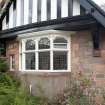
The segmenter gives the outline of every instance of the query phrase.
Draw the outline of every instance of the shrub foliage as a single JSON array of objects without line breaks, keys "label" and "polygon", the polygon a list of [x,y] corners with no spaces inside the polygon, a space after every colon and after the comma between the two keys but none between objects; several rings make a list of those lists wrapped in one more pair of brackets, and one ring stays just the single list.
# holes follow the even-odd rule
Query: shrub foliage
[{"label": "shrub foliage", "polygon": [[[23,85],[22,87],[21,84],[17,81],[15,81],[11,75],[7,73],[1,73],[0,76],[0,105],[47,105],[43,100],[38,97],[31,96],[25,89]],[[46,104],[43,104],[44,103]]]},{"label": "shrub foliage", "polygon": [[6,60],[2,58],[0,58],[0,72],[7,72],[9,68],[9,66]]}]

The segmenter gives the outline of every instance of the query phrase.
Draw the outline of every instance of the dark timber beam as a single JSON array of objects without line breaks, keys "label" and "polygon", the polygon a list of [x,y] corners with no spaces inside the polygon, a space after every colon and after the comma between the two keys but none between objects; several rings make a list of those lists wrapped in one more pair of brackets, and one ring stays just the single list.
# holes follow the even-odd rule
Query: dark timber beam
[{"label": "dark timber beam", "polygon": [[41,0],[38,0],[37,5],[38,6],[37,11],[37,21],[40,22],[41,20]]},{"label": "dark timber beam", "polygon": [[93,47],[93,56],[98,57],[100,56],[100,27],[98,25],[96,26],[92,29],[92,33]]},{"label": "dark timber beam", "polygon": [[51,0],[47,0],[47,20],[50,20],[51,18]]},{"label": "dark timber beam", "polygon": [[57,0],[57,17],[58,19],[61,18],[61,0]]},{"label": "dark timber beam", "polygon": [[69,17],[72,16],[73,16],[73,0],[68,0],[68,13]]},{"label": "dark timber beam", "polygon": [[19,35],[26,33],[35,32],[47,30],[58,29],[70,29],[67,31],[77,31],[78,29],[80,30],[81,28],[81,30],[85,28],[89,28],[90,30],[91,26],[92,28],[95,23],[96,25],[96,20],[89,15],[85,15],[87,16],[76,16],[70,17],[59,19],[52,20],[46,21],[41,22],[33,23],[26,25],[21,26],[9,29],[0,31],[0,39],[7,38],[17,37]]}]

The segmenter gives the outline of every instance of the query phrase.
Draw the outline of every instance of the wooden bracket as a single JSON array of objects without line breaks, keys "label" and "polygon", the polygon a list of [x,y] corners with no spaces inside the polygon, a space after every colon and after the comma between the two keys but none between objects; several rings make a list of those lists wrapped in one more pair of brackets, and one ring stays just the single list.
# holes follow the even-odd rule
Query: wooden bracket
[{"label": "wooden bracket", "polygon": [[93,56],[96,57],[100,57],[101,53],[100,55],[100,28],[101,27],[97,26],[92,29],[92,34],[93,48]]}]

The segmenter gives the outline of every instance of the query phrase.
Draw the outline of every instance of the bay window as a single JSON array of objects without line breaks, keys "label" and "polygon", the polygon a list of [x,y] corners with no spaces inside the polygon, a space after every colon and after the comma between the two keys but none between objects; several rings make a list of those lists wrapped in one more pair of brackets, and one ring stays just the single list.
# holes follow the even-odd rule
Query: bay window
[{"label": "bay window", "polygon": [[26,71],[67,71],[71,68],[69,68],[70,62],[69,63],[70,57],[69,59],[70,55],[70,42],[69,38],[62,36],[58,35],[60,36],[54,35],[56,36],[52,35],[53,36],[49,35],[50,36],[40,37],[42,36],[33,38],[27,39],[29,38],[23,39],[22,38],[21,53],[21,66],[22,64],[21,70]]}]

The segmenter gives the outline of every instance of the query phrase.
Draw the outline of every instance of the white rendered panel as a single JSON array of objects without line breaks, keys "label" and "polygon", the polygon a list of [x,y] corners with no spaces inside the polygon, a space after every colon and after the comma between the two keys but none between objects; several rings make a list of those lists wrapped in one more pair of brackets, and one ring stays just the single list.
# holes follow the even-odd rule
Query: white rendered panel
[{"label": "white rendered panel", "polygon": [[16,5],[16,9],[17,13],[16,11],[17,15],[17,19],[16,26],[20,26],[21,24],[21,0],[15,0],[17,1]]},{"label": "white rendered panel", "polygon": [[24,0],[24,24],[28,24],[29,22],[29,0]]},{"label": "white rendered panel", "polygon": [[61,0],[61,17],[68,17],[68,0]]},{"label": "white rendered panel", "polygon": [[46,21],[47,19],[47,0],[42,0],[41,3],[41,21]]},{"label": "white rendered panel", "polygon": [[51,0],[51,19],[56,19],[57,17],[57,0]]},{"label": "white rendered panel", "polygon": [[14,16],[13,23],[13,27],[17,26],[16,25],[16,18],[17,20],[16,15],[16,10],[14,10],[13,13],[13,18]]},{"label": "white rendered panel", "polygon": [[6,17],[5,17],[2,22],[2,30],[3,30],[7,29],[6,24]]},{"label": "white rendered panel", "polygon": [[13,28],[13,2],[9,9],[9,28]]},{"label": "white rendered panel", "polygon": [[32,20],[33,24],[35,22],[37,22],[37,1],[39,0],[33,0],[33,8],[32,12],[33,10],[32,15]]},{"label": "white rendered panel", "polygon": [[80,1],[78,0],[73,0],[73,16],[80,15]]}]

